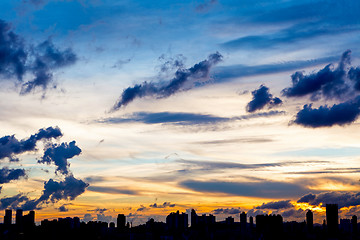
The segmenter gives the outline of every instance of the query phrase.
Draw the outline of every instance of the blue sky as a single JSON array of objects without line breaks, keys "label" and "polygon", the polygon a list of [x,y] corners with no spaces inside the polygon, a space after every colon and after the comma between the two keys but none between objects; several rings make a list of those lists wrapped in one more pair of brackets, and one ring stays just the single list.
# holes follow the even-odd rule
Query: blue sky
[{"label": "blue sky", "polygon": [[[96,219],[97,209],[106,208],[105,215],[111,220],[118,212],[124,212],[138,224],[151,216],[162,220],[167,213],[178,208],[183,211],[194,208],[201,212],[219,212],[235,208],[255,213],[263,203],[278,201],[292,201],[287,207],[297,209],[296,214],[286,214],[288,219],[303,220],[302,212],[309,208],[317,211],[319,223],[323,214],[321,206],[330,196],[342,201],[348,212],[357,212],[358,172],[358,155],[360,147],[357,134],[358,120],[360,113],[360,51],[358,44],[360,37],[360,3],[354,0],[300,1],[285,0],[233,1],[211,0],[198,1],[20,0],[1,2],[0,94],[1,154],[2,182],[0,208],[19,207],[38,210],[39,217],[84,216],[91,208]],[[61,136],[38,137],[47,127],[60,128]],[[317,201],[301,202],[300,197],[315,193]],[[281,213],[292,209],[269,209],[261,211]],[[53,192],[44,191],[55,182],[59,183]]]}]

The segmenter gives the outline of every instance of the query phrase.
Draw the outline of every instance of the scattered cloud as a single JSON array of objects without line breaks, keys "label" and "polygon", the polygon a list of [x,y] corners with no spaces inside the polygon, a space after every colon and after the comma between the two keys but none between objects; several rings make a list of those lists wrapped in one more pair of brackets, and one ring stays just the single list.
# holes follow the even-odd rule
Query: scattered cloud
[{"label": "scattered cloud", "polygon": [[262,84],[259,88],[251,92],[253,97],[251,101],[248,103],[246,108],[247,112],[254,112],[254,111],[263,109],[265,106],[269,106],[269,108],[282,104],[282,100],[281,99],[277,97],[273,97],[271,93],[270,95],[269,88],[263,85]]},{"label": "scattered cloud", "polygon": [[[38,88],[40,88],[45,92],[51,83],[55,86],[53,79],[54,70],[72,65],[77,61],[77,56],[70,47],[62,51],[54,45],[50,39],[43,42],[35,47],[26,44],[24,39],[11,30],[11,25],[0,19],[0,42],[2,43],[2,47],[0,51],[0,75],[7,79],[17,79],[21,85],[20,95],[24,95],[34,91]],[[27,73],[33,76],[33,79],[28,81],[23,80]]]},{"label": "scattered cloud", "polygon": [[318,127],[330,127],[334,125],[341,125],[339,126],[350,124],[354,122],[358,117],[360,113],[360,97],[343,103],[338,104],[334,104],[334,105],[330,107],[326,105],[315,109],[312,108],[312,104],[307,104],[303,106],[303,109],[298,112],[294,121],[294,123],[307,127],[317,128]]},{"label": "scattered cloud", "polygon": [[167,207],[171,208],[175,207],[175,204],[171,204],[170,202],[165,202],[162,204],[156,204],[158,203],[150,204],[149,207],[152,208],[167,208]]},{"label": "scattered cloud", "polygon": [[49,164],[54,163],[57,167],[56,171],[61,173],[67,175],[69,172],[68,168],[70,167],[70,163],[68,163],[68,159],[70,159],[80,154],[81,153],[81,149],[75,145],[76,143],[77,142],[73,141],[68,144],[67,143],[63,143],[60,145],[56,144],[52,144],[47,147],[44,153],[44,155],[39,161],[38,159],[38,163],[45,163]]},{"label": "scattered cloud", "polygon": [[36,143],[41,140],[48,140],[52,138],[58,138],[62,136],[61,130],[57,127],[53,128],[54,127],[50,127],[45,129],[41,129],[35,134],[26,139],[20,140],[16,139],[14,135],[9,136],[5,136],[0,139],[0,159],[8,158],[11,161],[18,161],[16,155],[26,152],[36,150]]},{"label": "scattered cloud", "polygon": [[284,209],[294,207],[294,205],[290,203],[290,200],[279,200],[281,201],[276,201],[265,203],[255,208],[258,209]]},{"label": "scattered cloud", "polygon": [[323,192],[321,193],[315,194],[309,193],[301,197],[297,202],[300,203],[308,203],[316,206],[322,204],[322,205],[329,204],[334,204],[334,203],[338,204],[339,208],[354,206],[360,205],[360,193],[358,192]]},{"label": "scattered cloud", "polygon": [[23,177],[25,177],[27,176],[25,170],[23,169],[10,169],[6,167],[4,167],[0,169],[0,184],[8,183],[9,182],[13,180],[17,180]]},{"label": "scattered cloud", "polygon": [[322,96],[327,99],[343,99],[348,96],[351,88],[345,79],[346,75],[346,67],[350,64],[351,60],[351,51],[347,49],[343,54],[337,68],[333,69],[332,64],[329,64],[319,71],[308,75],[304,75],[303,72],[295,72],[291,77],[293,86],[282,90],[282,94],[287,97],[300,97],[311,94],[311,100],[317,100]]},{"label": "scattered cloud", "polygon": [[168,82],[164,83],[160,83],[144,82],[140,84],[136,84],[134,87],[129,87],[124,90],[119,100],[115,104],[112,109],[113,112],[127,105],[135,99],[140,98],[147,96],[162,98],[168,97],[182,90],[186,90],[191,88],[197,83],[208,80],[209,76],[210,69],[216,64],[222,60],[222,56],[219,52],[209,55],[208,59],[207,59],[196,64],[193,67],[186,69],[181,68],[177,70],[173,79]]},{"label": "scattered cloud", "polygon": [[222,214],[227,215],[241,214],[239,213],[241,213],[241,209],[239,208],[217,208],[219,209],[215,209],[211,212],[216,215]]},{"label": "scattered cloud", "polygon": [[65,206],[67,205],[63,205],[59,207],[58,210],[60,212],[67,212],[70,210]]}]

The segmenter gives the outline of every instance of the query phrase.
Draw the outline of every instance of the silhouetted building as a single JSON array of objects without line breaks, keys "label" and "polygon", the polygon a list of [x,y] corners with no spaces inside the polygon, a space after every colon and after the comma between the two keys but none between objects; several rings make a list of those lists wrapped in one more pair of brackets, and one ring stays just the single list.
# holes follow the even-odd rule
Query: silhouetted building
[{"label": "silhouetted building", "polygon": [[252,229],[254,224],[253,219],[253,218],[251,215],[249,218],[250,229]]},{"label": "silhouetted building", "polygon": [[16,212],[16,217],[15,221],[16,225],[22,226],[20,225],[22,225],[23,211],[22,209],[17,209]]},{"label": "silhouetted building", "polygon": [[352,233],[356,234],[357,232],[357,216],[353,215],[355,216],[352,216],[351,222],[352,228]]},{"label": "silhouetted building", "polygon": [[5,212],[4,221],[4,225],[11,225],[12,223],[12,210],[10,209],[6,209]]},{"label": "silhouetted building", "polygon": [[197,215],[194,209],[192,209],[191,212],[191,225],[192,227],[199,226],[205,226],[213,224],[216,222],[216,219],[214,215],[210,214],[207,217],[206,214],[200,215],[202,216]]},{"label": "silhouetted building", "polygon": [[124,229],[126,225],[126,216],[123,214],[118,214],[117,221],[117,228],[120,229]]},{"label": "silhouetted building", "polygon": [[340,219],[340,229],[344,232],[351,232],[351,220],[349,219]]},{"label": "silhouetted building", "polygon": [[169,214],[166,218],[166,224],[169,229],[174,230],[183,230],[187,228],[188,226],[188,216],[186,213],[182,213],[180,214],[178,210],[176,213],[173,212]]},{"label": "silhouetted building", "polygon": [[333,233],[337,233],[338,229],[338,205],[336,204],[326,204],[326,222],[328,231],[330,234]]},{"label": "silhouetted building", "polygon": [[240,215],[240,225],[241,231],[245,231],[246,229],[247,220],[247,216],[245,212],[242,212]]},{"label": "silhouetted building", "polygon": [[278,234],[282,233],[283,227],[283,219],[281,215],[277,215],[273,214],[275,215],[257,215],[256,218],[256,232],[259,234],[263,234],[268,237],[275,236]]},{"label": "silhouetted building", "polygon": [[23,226],[27,228],[30,228],[35,226],[35,211],[31,211],[26,215],[24,215],[22,219],[23,223]]},{"label": "silhouetted building", "polygon": [[307,229],[308,231],[312,231],[313,229],[313,212],[310,210],[308,210],[306,214],[306,223]]},{"label": "silhouetted building", "polygon": [[198,222],[197,221],[197,215],[195,210],[193,208],[191,211],[191,225],[192,227],[196,226]]},{"label": "silhouetted building", "polygon": [[230,216],[226,218],[225,221],[226,224],[230,225],[234,224],[234,218]]}]

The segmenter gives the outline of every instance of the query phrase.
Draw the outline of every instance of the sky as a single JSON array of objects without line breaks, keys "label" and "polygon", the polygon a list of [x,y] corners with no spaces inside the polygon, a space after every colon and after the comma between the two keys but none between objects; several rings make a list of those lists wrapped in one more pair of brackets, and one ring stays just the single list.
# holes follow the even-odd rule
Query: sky
[{"label": "sky", "polygon": [[193,208],[200,214],[214,214],[219,221],[230,215],[239,221],[239,213],[245,211],[250,216],[261,214],[282,214],[285,221],[304,221],[307,209],[313,210],[315,221],[321,223],[324,218],[326,203],[338,203],[341,219],[360,214],[360,173],[358,132],[360,109],[360,34],[359,1],[351,0],[271,0],[140,1],[86,0],[2,0],[0,4],[0,168],[0,218],[8,208],[36,211],[36,221],[76,215],[83,220],[113,221],[120,212],[134,225],[142,224],[151,218],[162,222],[171,211],[189,212]]}]

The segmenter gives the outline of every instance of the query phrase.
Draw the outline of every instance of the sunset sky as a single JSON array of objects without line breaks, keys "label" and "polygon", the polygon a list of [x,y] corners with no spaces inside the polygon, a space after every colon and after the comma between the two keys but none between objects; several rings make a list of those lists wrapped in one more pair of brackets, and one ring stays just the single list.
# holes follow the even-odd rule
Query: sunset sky
[{"label": "sunset sky", "polygon": [[163,222],[168,213],[178,210],[188,213],[193,207],[198,213],[214,214],[220,221],[230,214],[239,222],[239,213],[244,211],[253,216],[264,213],[281,213],[286,221],[304,221],[306,209],[314,209],[316,222],[322,222],[326,203],[339,203],[341,218],[348,218],[355,214],[360,215],[360,140],[359,136],[360,94],[360,2],[356,0],[238,0],[146,1],[109,0],[1,0],[0,15],[0,218],[6,209],[36,210],[36,221],[67,216],[77,216],[84,220],[113,221],[120,212],[136,225],[146,222],[150,217]]}]

